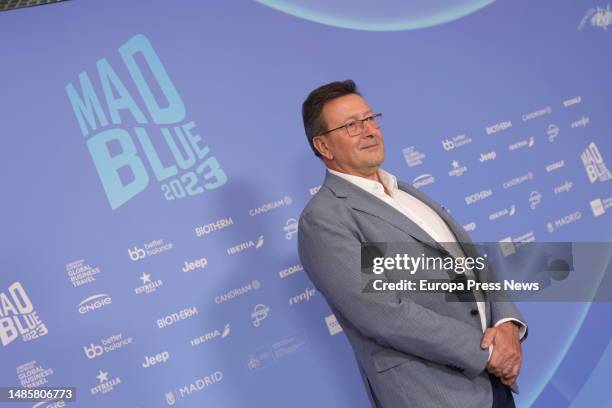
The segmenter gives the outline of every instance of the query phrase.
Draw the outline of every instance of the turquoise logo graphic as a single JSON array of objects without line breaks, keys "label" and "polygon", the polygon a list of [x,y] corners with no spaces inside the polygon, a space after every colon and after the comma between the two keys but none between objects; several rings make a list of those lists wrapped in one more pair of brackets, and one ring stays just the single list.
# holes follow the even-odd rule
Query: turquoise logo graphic
[{"label": "turquoise logo graphic", "polygon": [[90,76],[86,71],[79,73],[77,84],[69,83],[65,88],[82,134],[86,142],[111,207],[114,211],[147,189],[154,179],[158,182],[163,196],[167,201],[198,195],[225,185],[227,178],[218,161],[198,133],[195,123],[186,119],[186,109],[184,103],[150,42],[144,35],[137,34],[118,49],[119,55],[129,75],[129,79],[137,91],[136,100],[106,58],[102,58],[96,62],[96,73]]}]

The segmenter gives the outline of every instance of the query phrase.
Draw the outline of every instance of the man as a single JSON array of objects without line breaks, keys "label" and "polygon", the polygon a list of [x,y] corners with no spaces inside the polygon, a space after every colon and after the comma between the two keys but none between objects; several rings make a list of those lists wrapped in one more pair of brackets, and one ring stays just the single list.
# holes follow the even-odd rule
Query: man
[{"label": "man", "polygon": [[353,347],[372,405],[378,408],[430,407],[477,408],[500,408],[515,407],[510,387],[515,390],[521,363],[520,340],[526,337],[526,326],[513,304],[508,302],[492,302],[481,293],[475,294],[472,302],[423,302],[387,293],[364,293],[361,277],[361,244],[369,242],[393,242],[422,243],[456,257],[474,253],[472,243],[464,230],[444,209],[410,185],[397,182],[395,177],[380,168],[384,158],[383,134],[379,126],[381,115],[374,112],[359,93],[353,81],[333,82],[315,89],[304,102],[302,112],[306,134],[311,148],[327,167],[325,180],[321,188],[304,209],[299,222],[298,246],[301,262],[314,284],[327,300]]}]

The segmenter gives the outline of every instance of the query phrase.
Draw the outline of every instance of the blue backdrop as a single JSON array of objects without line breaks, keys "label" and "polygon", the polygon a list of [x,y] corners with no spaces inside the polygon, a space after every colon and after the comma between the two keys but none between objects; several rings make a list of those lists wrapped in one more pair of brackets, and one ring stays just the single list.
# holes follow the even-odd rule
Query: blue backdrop
[{"label": "blue backdrop", "polygon": [[[351,349],[325,302],[302,270],[296,251],[296,219],[323,179],[324,169],[308,148],[301,123],[300,104],[312,88],[333,80],[353,78],[375,110],[383,113],[387,152],[385,168],[444,204],[478,241],[609,241],[612,223],[610,77],[611,10],[603,2],[537,1],[414,1],[402,6],[401,2],[273,0],[257,2],[145,1],[91,0],[0,13],[2,143],[0,162],[2,193],[0,264],[0,386],[77,386],[77,407],[210,407],[368,407]],[[612,332],[610,303],[520,303],[530,329],[520,381],[519,407],[610,407],[612,398],[607,386],[612,371]],[[36,405],[61,407],[62,402]]]}]

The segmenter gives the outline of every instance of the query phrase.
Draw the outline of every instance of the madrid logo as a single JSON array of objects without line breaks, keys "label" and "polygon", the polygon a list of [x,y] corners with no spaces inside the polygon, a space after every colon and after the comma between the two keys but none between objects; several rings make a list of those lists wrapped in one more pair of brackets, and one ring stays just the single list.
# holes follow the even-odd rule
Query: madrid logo
[{"label": "madrid logo", "polygon": [[147,38],[139,33],[118,48],[119,57],[97,60],[95,73],[81,72],[77,81],[68,83],[65,89],[82,135],[85,140],[110,205],[114,211],[146,190],[154,179],[158,183],[163,197],[167,200],[174,200],[197,195],[223,186],[227,180],[225,172],[198,131],[194,122],[188,120],[184,103],[156,52]]}]

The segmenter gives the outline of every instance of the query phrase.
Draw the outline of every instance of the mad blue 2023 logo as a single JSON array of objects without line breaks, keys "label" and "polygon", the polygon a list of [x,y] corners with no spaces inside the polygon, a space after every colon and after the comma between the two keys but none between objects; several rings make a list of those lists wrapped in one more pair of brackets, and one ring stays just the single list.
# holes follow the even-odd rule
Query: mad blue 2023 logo
[{"label": "mad blue 2023 logo", "polygon": [[224,185],[228,178],[199,134],[193,121],[186,121],[186,108],[178,92],[148,39],[140,33],[129,40],[117,50],[139,95],[138,101],[144,104],[142,109],[105,57],[97,61],[96,65],[101,93],[97,91],[86,70],[80,73],[78,84],[69,83],[65,88],[79,125],[83,137],[87,139],[87,145],[112,209],[118,208],[144,191],[154,177],[160,185],[161,192],[166,200],[173,200],[190,196],[195,196]]}]

